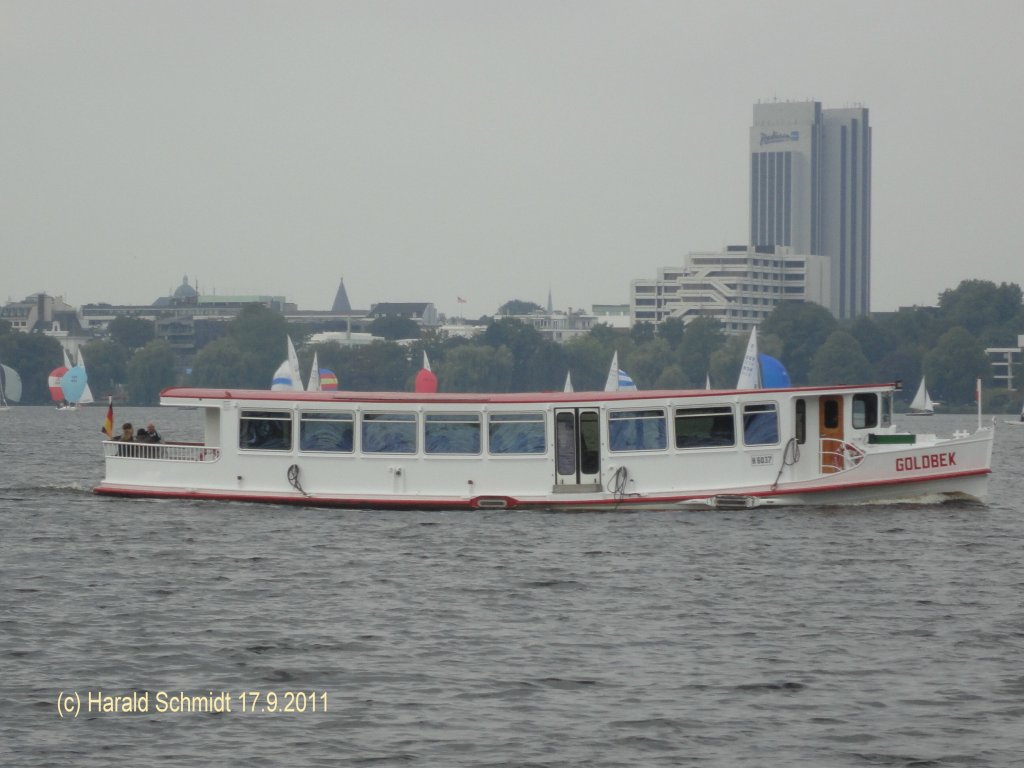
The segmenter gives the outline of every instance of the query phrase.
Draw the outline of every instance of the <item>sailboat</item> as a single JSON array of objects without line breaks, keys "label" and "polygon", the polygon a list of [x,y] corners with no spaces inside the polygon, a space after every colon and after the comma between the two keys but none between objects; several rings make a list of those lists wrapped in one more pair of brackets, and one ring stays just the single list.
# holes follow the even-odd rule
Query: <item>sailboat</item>
[{"label": "sailboat", "polygon": [[931,398],[926,386],[925,377],[922,377],[918,390],[910,404],[910,409],[906,415],[911,416],[927,416],[934,415],[934,408],[937,404]]},{"label": "sailboat", "polygon": [[[79,351],[77,364],[72,365],[65,349],[64,360],[66,371],[58,378],[58,388],[61,400],[58,410],[76,410],[82,405],[94,403],[94,398],[88,383],[88,377],[82,353]],[[61,369],[57,368],[50,376],[50,390],[56,400],[57,395],[54,391],[53,382],[54,375]]]},{"label": "sailboat", "polygon": [[287,357],[274,373],[270,390],[279,391],[303,391],[302,381],[296,351],[290,336],[287,339]]},{"label": "sailboat", "polygon": [[8,401],[16,402],[20,401],[22,390],[22,383],[19,374],[12,368],[6,365],[0,364],[0,411],[5,411],[9,410]]},{"label": "sailboat", "polygon": [[604,391],[635,391],[638,389],[633,379],[624,371],[618,367],[617,349],[614,353],[606,380]]}]

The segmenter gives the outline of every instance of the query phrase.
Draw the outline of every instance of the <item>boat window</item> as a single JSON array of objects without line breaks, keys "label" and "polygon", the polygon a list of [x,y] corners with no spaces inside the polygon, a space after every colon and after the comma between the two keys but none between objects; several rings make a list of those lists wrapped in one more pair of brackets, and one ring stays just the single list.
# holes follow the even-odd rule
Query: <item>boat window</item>
[{"label": "boat window", "polygon": [[839,407],[840,401],[835,398],[827,398],[822,401],[823,411],[823,424],[826,429],[836,429],[839,425]]},{"label": "boat window", "polygon": [[609,434],[610,450],[617,451],[661,450],[667,446],[665,413],[663,409],[650,409],[646,410],[612,411],[609,415]]},{"label": "boat window", "polygon": [[575,414],[569,411],[563,411],[556,414],[555,427],[556,459],[556,467],[558,475],[565,476],[575,476],[577,472],[577,439]]},{"label": "boat window", "polygon": [[880,426],[887,427],[891,425],[892,421],[892,394],[887,392],[881,396],[882,405],[881,410],[881,415]]},{"label": "boat window", "polygon": [[600,470],[600,431],[599,416],[596,411],[584,411],[579,414],[579,430],[580,448],[579,469],[581,474],[590,475],[597,474]]},{"label": "boat window", "polygon": [[354,418],[353,413],[325,412],[302,412],[300,416],[300,450],[314,452],[332,452],[349,453],[353,452]]},{"label": "boat window", "polygon": [[291,449],[292,423],[291,413],[286,411],[256,411],[242,410],[240,416],[239,445],[240,449],[286,451]]},{"label": "boat window", "polygon": [[489,452],[493,454],[544,454],[546,447],[545,425],[543,413],[515,412],[511,413],[493,413],[488,416],[488,430]]},{"label": "boat window", "polygon": [[806,412],[806,401],[800,398],[795,401],[795,433],[798,444],[804,444],[806,441],[806,429],[807,425]]},{"label": "boat window", "polygon": [[442,414],[425,414],[425,452],[429,454],[479,454],[481,447],[481,424],[480,416],[476,414]]},{"label": "boat window", "polygon": [[762,404],[746,405],[743,409],[744,443],[748,445],[760,445],[775,444],[779,442],[778,415],[776,405],[772,404]]},{"label": "boat window", "polygon": [[361,446],[363,453],[390,453],[407,454],[416,452],[416,417],[415,413],[391,412],[367,413],[362,414]]},{"label": "boat window", "polygon": [[853,395],[852,406],[852,425],[854,429],[859,429],[872,428],[878,426],[878,395],[875,393],[861,393]]},{"label": "boat window", "polygon": [[699,407],[676,408],[675,413],[675,444],[677,448],[724,447],[736,445],[733,410],[731,406],[703,406]]}]

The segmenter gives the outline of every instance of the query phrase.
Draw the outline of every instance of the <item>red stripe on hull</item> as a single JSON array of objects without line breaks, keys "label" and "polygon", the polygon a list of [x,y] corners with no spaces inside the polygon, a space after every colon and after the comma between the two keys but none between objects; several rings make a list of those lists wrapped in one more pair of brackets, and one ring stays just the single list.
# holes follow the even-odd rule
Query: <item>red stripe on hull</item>
[{"label": "red stripe on hull", "polygon": [[[424,500],[371,498],[351,499],[265,494],[252,494],[144,489],[126,486],[96,486],[94,493],[107,496],[250,502],[360,509],[465,510],[488,509],[535,509],[575,507],[624,507],[663,504],[667,505],[710,498],[722,495],[738,495],[755,498],[769,498],[781,496],[800,496],[869,488],[906,486],[956,478],[984,476],[990,474],[992,470],[986,469],[917,477],[811,487],[748,492],[734,489],[724,489],[684,495],[595,499],[550,499],[534,502],[502,496]],[[484,500],[501,499],[506,503],[504,507],[480,502]]]}]

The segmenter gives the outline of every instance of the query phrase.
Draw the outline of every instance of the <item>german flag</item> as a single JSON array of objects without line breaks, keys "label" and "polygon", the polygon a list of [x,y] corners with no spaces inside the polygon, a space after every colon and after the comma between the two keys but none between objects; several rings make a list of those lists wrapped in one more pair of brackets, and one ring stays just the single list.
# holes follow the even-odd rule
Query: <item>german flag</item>
[{"label": "german flag", "polygon": [[106,436],[108,440],[113,439],[114,417],[114,413],[112,405],[112,395],[108,402],[108,410],[102,426],[102,431]]}]

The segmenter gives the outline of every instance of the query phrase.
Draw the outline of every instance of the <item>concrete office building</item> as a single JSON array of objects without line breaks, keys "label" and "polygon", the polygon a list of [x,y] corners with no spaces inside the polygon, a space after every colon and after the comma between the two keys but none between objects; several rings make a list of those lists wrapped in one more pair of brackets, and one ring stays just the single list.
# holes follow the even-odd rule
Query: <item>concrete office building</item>
[{"label": "concrete office building", "polygon": [[800,102],[775,102],[754,105],[750,142],[750,243],[755,246],[790,246],[796,253],[829,256],[831,279],[831,303],[826,306],[840,319],[869,313],[870,309],[871,215],[871,133],[867,108],[823,109],[818,101]]},{"label": "concrete office building", "polygon": [[631,314],[633,323],[646,322],[656,325],[671,317],[681,318],[685,324],[700,316],[719,318],[725,333],[745,334],[760,323],[780,303],[786,301],[809,301],[829,307],[831,278],[828,257],[795,254],[790,247],[732,245],[719,252],[697,252],[686,254],[683,266],[660,268],[656,279],[633,280],[631,284]]}]

